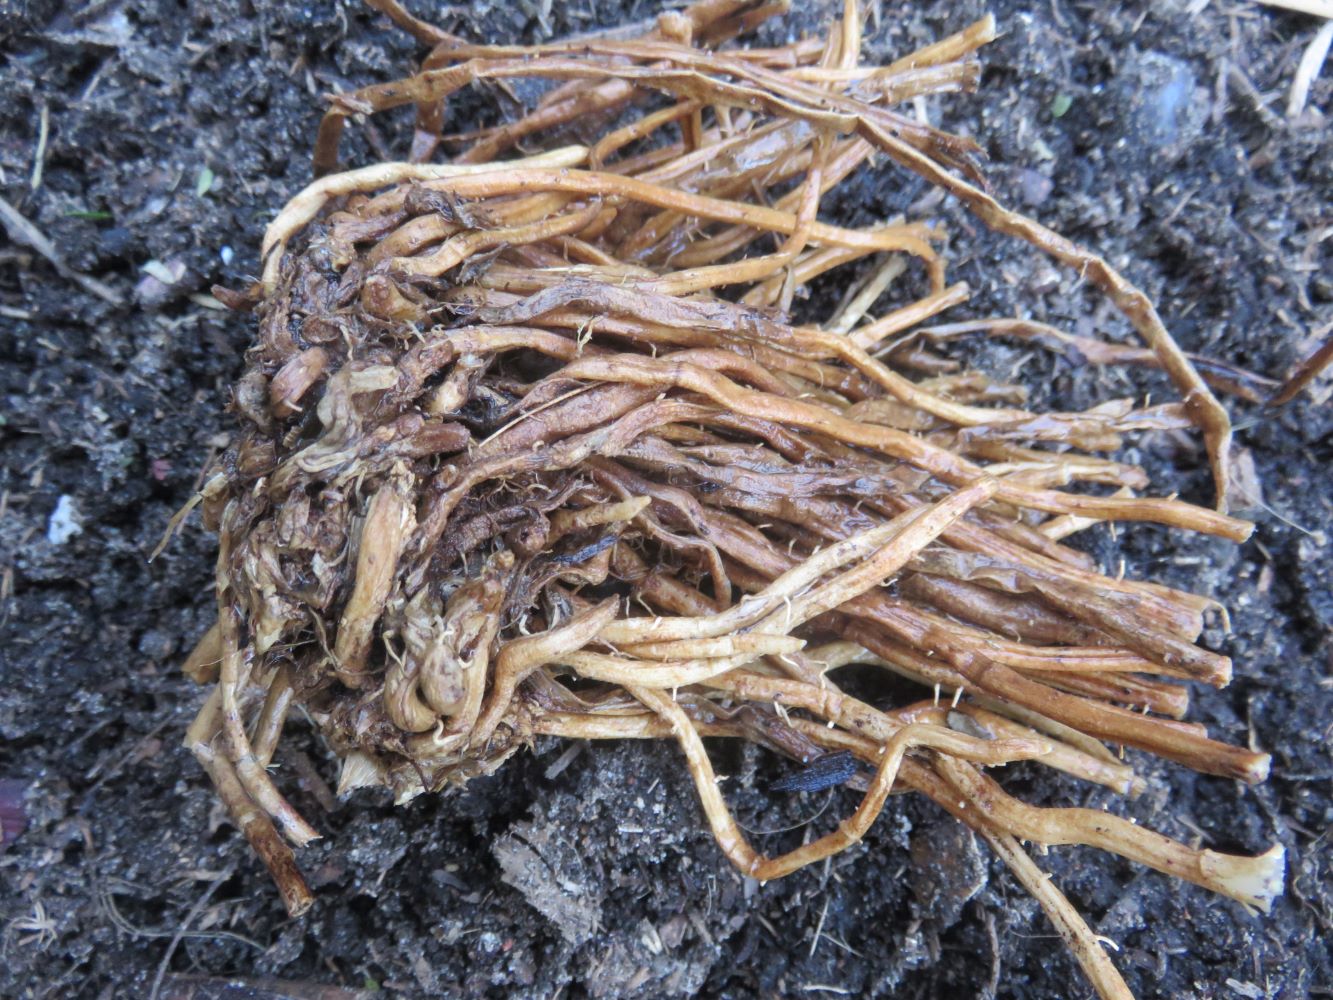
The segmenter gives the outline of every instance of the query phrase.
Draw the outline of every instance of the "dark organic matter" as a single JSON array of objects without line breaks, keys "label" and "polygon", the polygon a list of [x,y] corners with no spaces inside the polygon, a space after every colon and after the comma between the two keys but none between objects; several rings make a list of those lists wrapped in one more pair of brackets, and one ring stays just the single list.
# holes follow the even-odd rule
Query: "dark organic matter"
[{"label": "dark organic matter", "polygon": [[[179,736],[205,696],[179,669],[181,657],[218,617],[210,576],[217,540],[193,516],[158,560],[144,559],[238,422],[225,406],[255,334],[252,320],[214,308],[210,285],[242,289],[259,274],[263,227],[311,178],[309,147],[328,93],[397,77],[426,51],[361,2],[60,5],[30,0],[0,19],[0,185],[5,200],[55,247],[68,268],[114,291],[120,306],[83,288],[22,240],[0,246],[0,774],[24,781],[28,827],[0,858],[0,994],[24,997],[169,994],[177,973],[271,989],[310,980],[390,995],[817,995],[1078,997],[1092,993],[1040,911],[985,843],[920,794],[894,795],[858,847],[763,886],[740,875],[713,844],[672,740],[574,742],[541,736],[492,775],[398,807],[382,788],[332,797],[339,763],[299,708],[290,712],[272,778],[323,837],[298,853],[318,904],[293,922]],[[1120,945],[1112,958],[1138,996],[1303,995],[1329,982],[1328,720],[1330,418],[1327,375],[1279,409],[1256,403],[1317,349],[1332,316],[1326,200],[1333,157],[1328,70],[1315,79],[1302,121],[1282,115],[1296,63],[1319,23],[1269,6],[930,3],[870,6],[862,59],[883,66],[993,11],[1002,33],[984,48],[977,92],[929,96],[897,110],[977,141],[991,193],[1107,258],[1152,298],[1171,333],[1224,401],[1249,467],[1240,510],[1256,529],[1241,546],[1173,528],[1100,522],[1065,539],[1105,573],[1214,597],[1231,611],[1230,634],[1211,615],[1202,642],[1236,663],[1230,686],[1191,685],[1189,715],[1216,740],[1272,753],[1270,780],[1247,788],[1126,747],[1124,758],[1144,788],[1136,798],[1029,761],[991,773],[1027,804],[1105,809],[1185,842],[1236,855],[1286,845],[1288,885],[1267,915],[1085,846],[1034,848],[1034,858],[1099,933]],[[1076,413],[1117,397],[1145,406],[1178,398],[1144,346],[1091,284],[1013,239],[989,233],[953,198],[877,158],[822,196],[819,221],[855,229],[901,217],[944,225],[950,283],[971,287],[905,355],[935,367],[912,381],[972,370],[1029,393],[979,404]],[[827,831],[858,804],[858,787],[772,793],[769,784],[803,765],[763,743],[750,738],[705,740],[728,804],[755,848],[777,855]],[[651,23],[657,4],[411,4],[468,40],[536,43]],[[1161,53],[1189,67],[1208,117],[1177,159],[1123,129],[1134,53]],[[1135,431],[1111,458],[1143,467],[1155,491],[1212,504],[1202,445],[1189,429]],[[450,102],[446,133],[469,133],[522,117],[545,93],[536,80],[469,86]],[[351,166],[409,157],[412,108],[349,124],[340,155]],[[792,319],[820,325],[883,261],[871,256],[796,290]],[[834,673],[840,688],[880,709],[934,694],[874,666],[851,664]],[[746,44],[779,47],[821,28],[837,11],[816,0],[768,22]],[[924,272],[910,261],[867,314],[875,318],[928,294]],[[533,875],[506,880],[506,844],[530,845]],[[545,912],[595,916],[571,942]],[[596,141],[592,116],[556,144]],[[1237,384],[1236,367],[1270,377]]]}]

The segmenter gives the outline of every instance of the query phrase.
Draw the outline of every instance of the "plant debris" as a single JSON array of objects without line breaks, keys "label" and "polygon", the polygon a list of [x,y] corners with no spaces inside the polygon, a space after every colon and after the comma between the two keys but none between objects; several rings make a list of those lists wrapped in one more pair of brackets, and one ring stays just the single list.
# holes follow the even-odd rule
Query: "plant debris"
[{"label": "plant debris", "polygon": [[[1102,811],[1026,806],[982,770],[1031,759],[1133,796],[1144,783],[1107,745],[1134,746],[1202,772],[1256,782],[1267,777],[1268,755],[1214,741],[1187,721],[1188,683],[1228,684],[1231,661],[1196,644],[1213,601],[1152,583],[1108,577],[1062,539],[1098,521],[1146,521],[1243,541],[1251,525],[1225,514],[1231,428],[1199,369],[1173,342],[1149,300],[1103,260],[996,202],[983,188],[974,144],[893,111],[901,101],[975,88],[990,18],[885,67],[860,65],[860,18],[853,2],[826,37],[760,50],[732,42],[781,6],[710,0],[661,16],[646,36],[528,47],[468,45],[379,0],[374,4],[433,48],[419,75],[333,97],[315,148],[319,179],[287,205],[267,231],[262,282],[216,298],[257,315],[259,334],[233,398],[244,429],[212,468],[195,502],[219,537],[218,619],[185,666],[213,690],[186,739],[296,915],[313,903],[292,851],[320,835],[287,801],[269,772],[289,710],[298,704],[342,759],[339,793],[375,784],[404,801],[492,771],[537,736],[678,741],[719,847],[747,876],[775,879],[856,843],[895,791],[924,793],[986,840],[1046,910],[1103,998],[1129,995],[1099,940],[1019,843],[1094,845],[1264,910],[1282,887],[1283,849],[1249,859],[1188,847]],[[921,324],[967,300],[967,286],[948,283],[939,227],[898,220],[854,230],[819,221],[820,198],[877,154],[958,198],[984,222],[1078,270],[1127,316],[1184,400],[1144,407],[1113,399],[1082,413],[1031,413],[1023,390],[974,372],[938,373]],[[827,765],[866,787],[861,807],[827,834],[775,859],[756,853],[729,812],[703,738],[748,739],[795,760],[816,785]],[[1221,509],[1150,497],[1144,471],[1109,457],[1135,432],[1194,428],[1205,436]],[[443,135],[449,96],[479,79],[545,79],[551,87],[524,118],[465,136]],[[347,119],[415,105],[412,159],[339,171],[338,143]],[[935,698],[883,710],[841,691],[834,670],[858,662],[918,680]],[[820,324],[793,318],[797,291],[821,274],[875,258],[871,280]],[[988,319],[983,332],[1018,335],[1111,364],[1085,344]],[[867,319],[883,289],[921,279],[925,290],[914,303]],[[601,129],[594,141],[568,144],[572,126]]]}]

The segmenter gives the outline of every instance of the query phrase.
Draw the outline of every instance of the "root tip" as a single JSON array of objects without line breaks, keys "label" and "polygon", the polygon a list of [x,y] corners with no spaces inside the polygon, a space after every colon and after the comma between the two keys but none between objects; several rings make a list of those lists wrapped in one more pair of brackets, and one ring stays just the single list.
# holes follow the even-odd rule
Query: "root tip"
[{"label": "root tip", "polygon": [[1218,890],[1248,906],[1267,914],[1273,902],[1283,891],[1286,869],[1284,847],[1278,843],[1262,854],[1252,857],[1226,855],[1206,850],[1202,852],[1201,863],[1203,870],[1215,883]]}]

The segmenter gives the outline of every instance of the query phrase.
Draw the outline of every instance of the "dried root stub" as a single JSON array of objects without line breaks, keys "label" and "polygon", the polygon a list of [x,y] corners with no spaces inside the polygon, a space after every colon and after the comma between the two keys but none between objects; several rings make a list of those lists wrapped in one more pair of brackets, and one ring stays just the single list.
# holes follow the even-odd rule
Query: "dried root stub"
[{"label": "dried root stub", "polygon": [[[537,735],[677,741],[721,850],[747,875],[774,879],[857,842],[895,791],[923,793],[985,837],[1044,906],[1104,997],[1127,995],[1099,942],[1019,843],[1095,845],[1263,910],[1283,885],[1281,848],[1254,859],[1189,848],[1103,811],[1027,806],[984,770],[1031,759],[1133,796],[1143,784],[1116,748],[1133,746],[1202,772],[1256,782],[1266,777],[1268,756],[1214,741],[1185,717],[1190,683],[1227,684],[1231,662],[1195,644],[1212,601],[1157,584],[1107,576],[1063,538],[1099,521],[1147,521],[1242,541],[1251,526],[1219,512],[1151,496],[1142,470],[1111,457],[1128,433],[1197,427],[1224,491],[1229,424],[1205,380],[1235,389],[1244,373],[1195,364],[1175,347],[1148,300],[1103,261],[995,202],[980,186],[974,146],[894,110],[915,97],[973,88],[989,18],[885,67],[860,65],[860,19],[852,3],[826,36],[776,48],[743,48],[735,39],[780,6],[713,0],[662,17],[643,37],[522,48],[466,45],[381,0],[375,5],[434,47],[419,75],[333,97],[316,146],[319,179],[289,204],[266,233],[263,281],[248,293],[217,293],[257,316],[259,334],[234,397],[243,428],[197,498],[218,538],[218,621],[186,667],[214,689],[187,739],[296,914],[312,903],[291,851],[319,835],[287,802],[269,772],[288,710],[298,704],[342,759],[339,790],[386,785],[401,802],[492,771]],[[1142,334],[1147,350],[1114,349],[1009,318],[935,329],[922,325],[969,295],[947,279],[938,227],[896,219],[853,230],[820,219],[821,197],[874,160],[952,192],[985,223],[1069,264],[1106,293]],[[1143,408],[1118,399],[1081,413],[1031,413],[1022,389],[952,365],[929,345],[974,330],[1163,368],[1184,399]],[[810,783],[846,778],[865,791],[860,807],[823,837],[778,858],[756,852],[731,817],[710,765],[704,737],[751,739],[810,768]],[[442,135],[450,95],[477,80],[548,80],[546,94],[525,118],[465,135]],[[416,108],[411,158],[337,173],[339,138],[348,119],[402,106]],[[866,663],[921,682],[924,701],[877,707],[839,690],[837,668]],[[823,321],[795,322],[791,304],[817,276],[841,267],[848,276],[841,302],[811,302]],[[924,289],[911,304],[873,315],[879,296],[891,286]]]}]

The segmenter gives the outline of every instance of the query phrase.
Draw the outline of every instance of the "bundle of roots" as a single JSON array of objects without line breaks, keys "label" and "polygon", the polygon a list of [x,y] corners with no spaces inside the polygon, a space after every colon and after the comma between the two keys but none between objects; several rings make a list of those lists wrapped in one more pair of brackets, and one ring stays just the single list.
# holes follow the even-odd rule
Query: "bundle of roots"
[{"label": "bundle of roots", "polygon": [[[524,48],[468,45],[379,0],[375,5],[434,48],[417,76],[333,97],[315,150],[319,179],[287,205],[265,235],[263,279],[248,291],[216,294],[257,315],[259,335],[233,399],[243,427],[196,497],[219,540],[216,623],[186,667],[214,689],[187,739],[296,915],[312,904],[291,849],[317,837],[268,774],[289,709],[299,706],[342,760],[339,791],[384,785],[401,801],[490,772],[537,736],[677,741],[720,849],[745,875],[772,880],[858,842],[894,791],[925,794],[984,838],[1044,906],[1103,997],[1128,995],[1099,941],[1019,843],[1093,845],[1264,910],[1282,885],[1282,850],[1251,859],[1191,848],[1100,810],[1031,807],[1008,795],[985,769],[1029,759],[1133,796],[1144,784],[1115,748],[1135,747],[1205,773],[1262,781],[1268,757],[1212,740],[1185,716],[1189,682],[1228,683],[1230,661],[1195,644],[1214,602],[1164,586],[1104,575],[1064,538],[1100,521],[1147,521],[1241,541],[1251,528],[1223,512],[1147,496],[1143,470],[1110,457],[1128,432],[1197,427],[1224,495],[1230,424],[1206,382],[1243,389],[1238,372],[1196,364],[1175,346],[1148,300],[1102,260],[994,201],[978,178],[974,144],[893,110],[907,100],[974,87],[989,18],[885,67],[860,65],[860,19],[852,2],[825,39],[748,49],[733,41],[780,5],[708,0],[660,18],[641,35]],[[1144,337],[1144,349],[1122,347],[1015,319],[923,326],[969,293],[946,279],[939,227],[899,220],[852,230],[819,220],[821,197],[877,156],[955,196],[990,227],[1034,244],[1102,289]],[[1168,373],[1185,401],[1143,408],[1114,400],[1084,412],[1030,413],[1022,389],[952,365],[931,344],[970,332],[1019,337],[1099,362],[1153,363]],[[704,738],[749,739],[806,767],[811,785],[846,780],[865,791],[860,807],[828,833],[778,858],[757,853],[736,824],[716,783]],[[518,120],[465,135],[443,135],[449,96],[477,80],[546,80],[536,107]],[[335,172],[344,122],[403,105],[416,108],[411,159]],[[869,663],[922,684],[922,702],[883,708],[840,690],[838,668]],[[815,278],[839,267],[854,275],[840,301],[803,303],[826,319],[796,323],[792,305]],[[870,319],[879,296],[917,281],[925,295]]]}]

